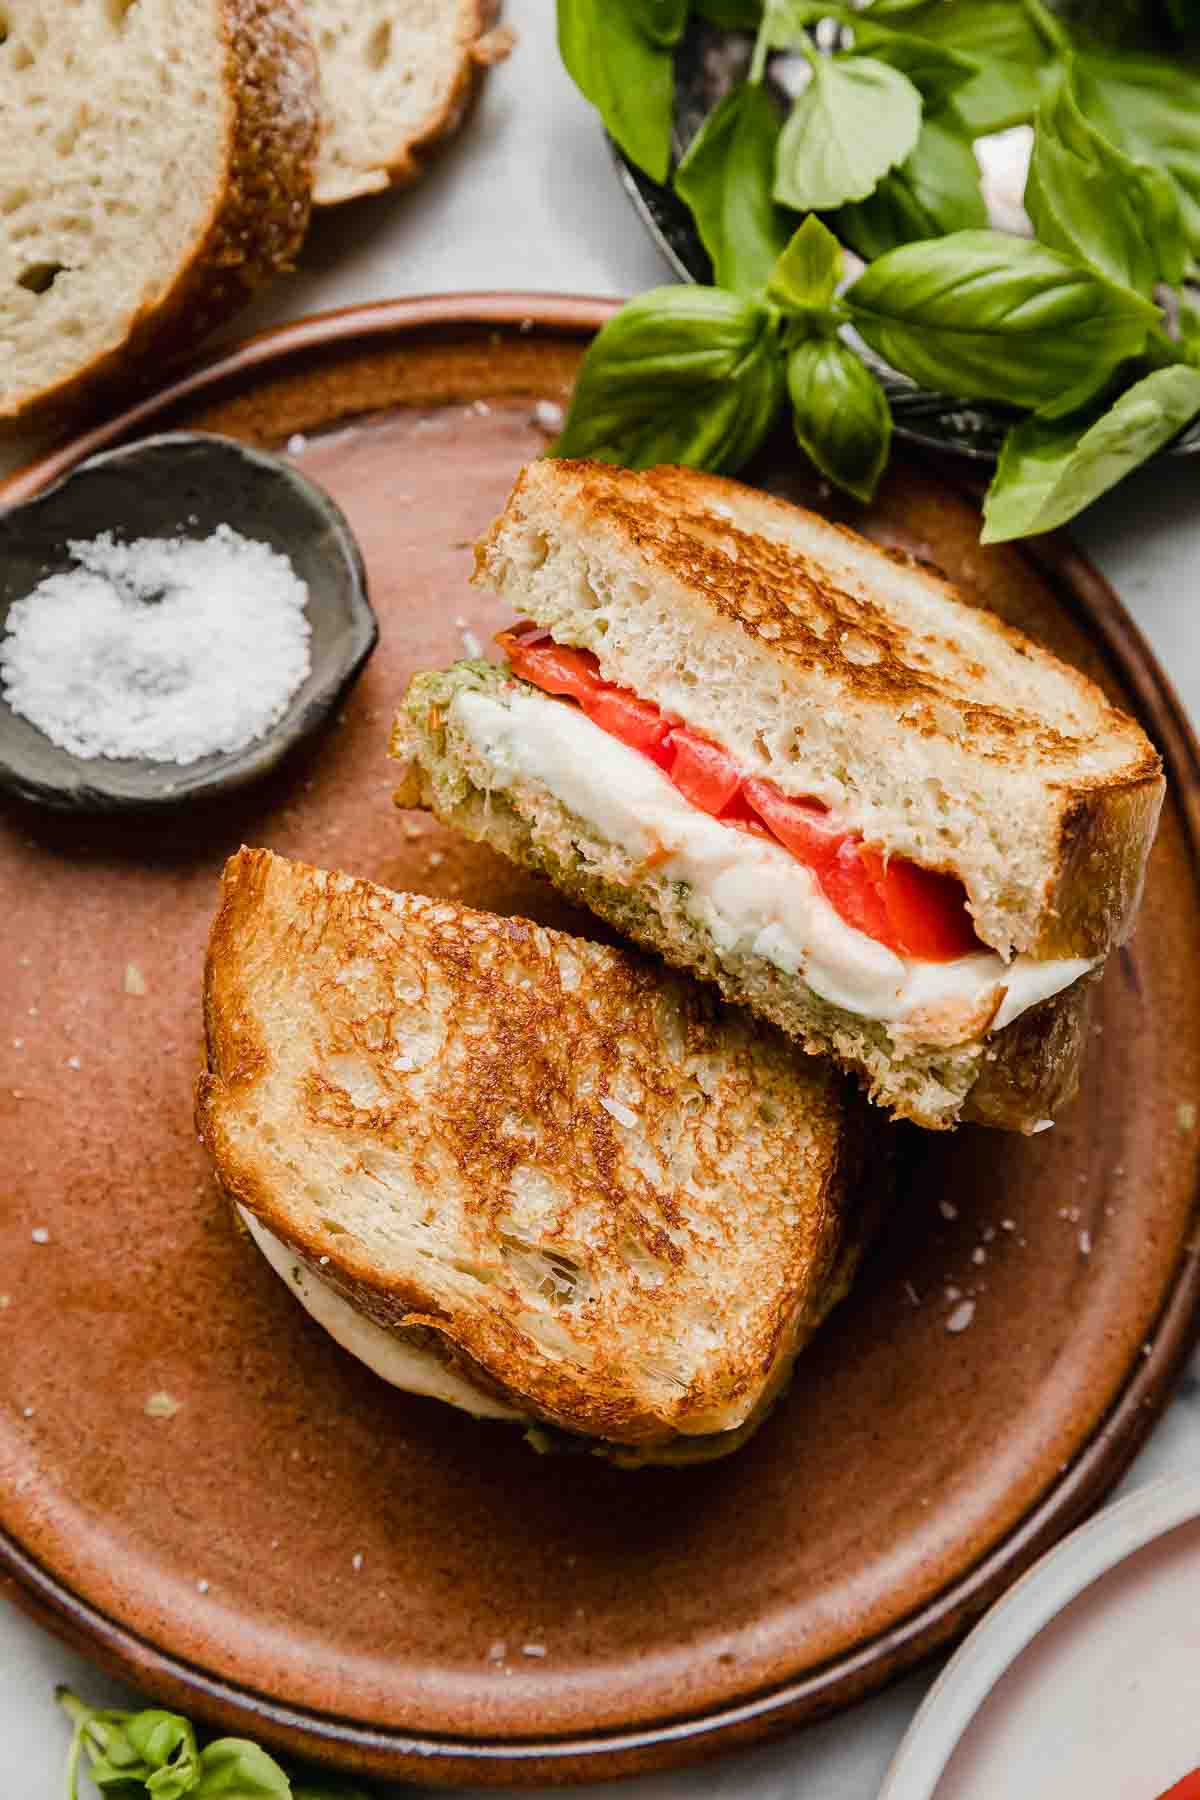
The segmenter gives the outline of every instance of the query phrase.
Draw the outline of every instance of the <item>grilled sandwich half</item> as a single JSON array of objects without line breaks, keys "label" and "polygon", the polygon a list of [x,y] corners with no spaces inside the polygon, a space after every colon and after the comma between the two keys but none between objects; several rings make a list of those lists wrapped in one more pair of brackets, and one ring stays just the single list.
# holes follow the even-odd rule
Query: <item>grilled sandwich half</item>
[{"label": "grilled sandwich half", "polygon": [[251,849],[227,863],[204,977],[208,1067],[197,1088],[197,1122],[222,1184],[260,1248],[318,1322],[387,1381],[484,1416],[567,1434],[628,1464],[707,1459],[738,1447],[767,1413],[801,1347],[848,1285],[887,1186],[887,1159],[854,1086],[696,984],[639,957],[529,924],[382,888]]},{"label": "grilled sandwich half", "polygon": [[507,663],[470,662],[414,679],[393,732],[392,753],[408,765],[396,802],[421,806],[549,879],[619,929],[861,1076],[877,1103],[928,1128],[947,1128],[965,1117],[1030,1132],[1044,1126],[1076,1089],[1090,977],[1132,929],[1164,790],[1159,758],[1141,730],[1082,675],[963,597],[940,577],[812,514],[729,480],[671,467],[636,473],[598,464],[545,460],[529,466],[477,553],[476,579],[510,601],[519,622],[503,639]]}]

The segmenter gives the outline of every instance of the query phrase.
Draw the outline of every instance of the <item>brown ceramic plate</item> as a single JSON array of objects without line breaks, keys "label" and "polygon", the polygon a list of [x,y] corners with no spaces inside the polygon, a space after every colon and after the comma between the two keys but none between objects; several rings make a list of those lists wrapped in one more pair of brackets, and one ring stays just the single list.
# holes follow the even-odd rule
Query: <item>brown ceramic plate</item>
[{"label": "brown ceramic plate", "polygon": [[[387,1390],[321,1335],[225,1214],[191,1127],[201,957],[221,860],[242,840],[375,879],[564,922],[569,916],[543,888],[428,823],[405,822],[391,809],[388,722],[410,669],[452,659],[500,624],[499,607],[467,585],[471,542],[501,504],[519,464],[542,449],[534,403],[560,400],[605,303],[513,297],[405,302],[307,322],[256,341],[8,483],[7,499],[31,494],[79,456],[142,431],[193,427],[293,449],[347,512],[364,548],[382,641],[338,722],[307,758],[263,787],[177,821],[84,823],[13,810],[0,812],[0,1170],[0,1565],[33,1615],[145,1689],[221,1723],[371,1772],[441,1781],[543,1781],[614,1774],[693,1759],[842,1707],[957,1633],[1115,1481],[1163,1404],[1194,1332],[1200,1036],[1196,750],[1165,681],[1104,583],[1064,544],[980,550],[974,504],[925,470],[899,462],[863,525],[949,569],[973,595],[1075,659],[1140,715],[1167,757],[1172,786],[1136,942],[1108,969],[1082,1096],[1057,1129],[1029,1141],[972,1132],[913,1139],[906,1195],[855,1293],[802,1359],[789,1397],[750,1446],[731,1460],[684,1472],[623,1473],[590,1459],[539,1459],[511,1432]],[[976,1294],[974,1322],[949,1335],[947,1286]],[[803,495],[786,445],[759,475]],[[180,1403],[173,1418],[149,1416],[147,1399],[163,1391]]]}]

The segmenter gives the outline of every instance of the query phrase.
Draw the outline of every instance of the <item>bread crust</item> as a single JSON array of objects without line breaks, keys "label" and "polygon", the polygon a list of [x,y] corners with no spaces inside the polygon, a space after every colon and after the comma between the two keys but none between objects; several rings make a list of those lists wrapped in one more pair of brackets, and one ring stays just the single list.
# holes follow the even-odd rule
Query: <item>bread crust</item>
[{"label": "bread crust", "polygon": [[431,152],[461,129],[477,100],[488,69],[508,55],[514,40],[512,32],[497,28],[501,13],[501,0],[457,0],[458,14],[455,29],[456,59],[451,83],[420,122],[398,139],[391,151],[370,167],[360,170],[356,179],[339,165],[336,178],[318,162],[312,203],[323,210],[389,187],[400,188],[415,184],[423,175]]},{"label": "bread crust", "polygon": [[[843,1288],[862,1241],[854,1190],[874,1140],[865,1107],[832,1071],[637,956],[452,905],[386,891],[246,849],[228,863],[206,963],[204,997],[208,1068],[197,1085],[196,1121],[225,1191],[363,1315],[423,1347],[517,1411],[570,1431],[633,1445],[651,1445],[743,1423]],[[531,1168],[558,1198],[539,1201],[538,1243],[579,1260],[583,1298],[541,1304],[513,1271],[524,1252],[513,1183]],[[440,1019],[447,1049],[408,1087],[395,994],[419,991],[420,1029]],[[639,1084],[636,1146],[592,1097],[608,1079]],[[379,1205],[381,1157],[393,1181],[386,1257],[372,1246],[365,1213],[348,1209]],[[448,1231],[450,1240],[397,1237],[415,1194]],[[350,1061],[379,1087],[369,1104],[338,1085]],[[662,1156],[669,1176],[644,1173]],[[535,1121],[532,1140],[512,1122]],[[686,1339],[699,1318],[699,1345]]]},{"label": "bread crust", "polygon": [[224,178],[184,257],[159,290],[133,317],[121,342],[99,353],[67,379],[37,392],[0,395],[0,425],[50,424],[97,405],[118,389],[124,398],[162,380],[162,359],[187,350],[228,317],[272,276],[291,268],[308,228],[319,136],[319,89],[315,51],[299,0],[213,0],[215,22],[224,39],[227,110]]}]

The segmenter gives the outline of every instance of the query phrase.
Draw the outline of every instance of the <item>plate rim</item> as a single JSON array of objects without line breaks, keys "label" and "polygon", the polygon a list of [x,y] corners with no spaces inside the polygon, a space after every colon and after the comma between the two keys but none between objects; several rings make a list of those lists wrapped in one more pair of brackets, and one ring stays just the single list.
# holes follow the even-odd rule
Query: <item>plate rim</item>
[{"label": "plate rim", "polygon": [[[959,1743],[1001,1680],[1059,1614],[1130,1557],[1175,1530],[1200,1519],[1200,1475],[1162,1476],[1105,1508],[1062,1540],[1019,1579],[968,1635],[926,1695],[889,1766],[878,1800],[932,1800]],[[1019,1610],[1025,1613],[1021,1626],[1010,1636],[1009,1623]]]},{"label": "plate rim", "polygon": [[[36,1621],[113,1674],[169,1703],[292,1752],[368,1775],[454,1784],[526,1785],[600,1779],[684,1765],[827,1716],[893,1680],[962,1632],[1105,1497],[1126,1470],[1164,1408],[1200,1335],[1200,1231],[1183,1248],[1174,1280],[1142,1354],[1108,1412],[1072,1463],[1029,1513],[983,1559],[907,1618],[830,1663],[727,1704],[630,1728],[535,1738],[458,1738],[373,1725],[292,1705],[174,1657],[80,1597],[0,1529],[0,1587]],[[32,496],[86,457],[140,433],[181,402],[299,355],[347,349],[374,339],[399,340],[432,329],[517,327],[581,338],[595,333],[623,302],[615,298],[507,290],[413,296],[320,312],[210,350],[155,393],[48,450],[0,482],[0,508]],[[1200,888],[1200,744],[1169,679],[1111,586],[1063,532],[1025,541],[1018,549],[1052,580],[1060,601],[1084,622],[1106,663],[1117,669],[1143,716],[1150,715],[1179,810],[1188,856]],[[973,492],[963,468],[922,456],[959,493]]]}]

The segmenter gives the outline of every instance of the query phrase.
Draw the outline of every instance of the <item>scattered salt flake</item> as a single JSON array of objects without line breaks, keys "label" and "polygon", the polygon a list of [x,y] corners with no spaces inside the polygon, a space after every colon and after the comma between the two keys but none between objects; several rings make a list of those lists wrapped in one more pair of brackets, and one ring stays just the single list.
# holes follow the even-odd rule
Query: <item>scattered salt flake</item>
[{"label": "scattered salt flake", "polygon": [[364,1555],[360,1552],[354,1554],[351,1560],[353,1570],[358,1573],[363,1568],[364,1560]]},{"label": "scattered salt flake", "polygon": [[1090,1232],[1085,1228],[1080,1231],[1078,1240],[1080,1252],[1085,1257],[1091,1256],[1092,1242]]},{"label": "scattered salt flake", "polygon": [[319,1263],[322,1266],[328,1265],[330,1258],[328,1254],[320,1256]]},{"label": "scattered salt flake", "polygon": [[981,1246],[977,1246],[972,1254],[972,1260],[975,1265],[980,1266],[986,1262],[986,1250]]},{"label": "scattered salt flake", "polygon": [[545,1657],[547,1653],[546,1646],[542,1644],[532,1643],[528,1643],[521,1646],[521,1654],[528,1657],[540,1658]]},{"label": "scattered salt flake", "polygon": [[26,1406],[23,1410],[23,1416],[27,1419],[32,1419],[35,1415],[35,1409],[31,1406]]},{"label": "scattered salt flake", "polygon": [[66,1066],[71,1069],[77,1071],[81,1069],[81,1060],[78,1055],[73,1055],[66,1059]]},{"label": "scattered salt flake", "polygon": [[203,1595],[208,1593],[210,1589],[210,1583],[208,1579],[204,1578],[199,1578],[195,1584],[197,1592]]},{"label": "scattered salt flake", "polygon": [[298,457],[302,455],[307,447],[307,439],[303,433],[295,433],[288,438],[286,447],[288,454],[294,457]]},{"label": "scattered salt flake", "polygon": [[428,868],[435,869],[441,866],[444,861],[444,853],[437,851],[432,851],[428,859]]},{"label": "scattered salt flake", "polygon": [[983,1232],[982,1237],[984,1244],[991,1244],[995,1239],[996,1235],[996,1231],[994,1227],[988,1225]]},{"label": "scattered salt flake", "polygon": [[136,964],[129,962],[125,967],[123,987],[125,993],[129,995],[144,995],[147,991],[144,977],[140,969]]},{"label": "scattered salt flake", "polygon": [[491,408],[487,402],[481,399],[478,399],[472,403],[471,411],[477,416],[486,417],[491,415]]},{"label": "scattered salt flake", "polygon": [[478,658],[482,655],[483,647],[481,641],[475,633],[468,629],[464,629],[461,634],[461,640],[464,653],[468,658]]},{"label": "scattered salt flake", "polygon": [[494,1663],[500,1663],[504,1661],[507,1651],[506,1641],[498,1640],[491,1644],[487,1652],[488,1661]]},{"label": "scattered salt flake", "polygon": [[147,1416],[156,1419],[168,1419],[173,1417],[181,1410],[181,1403],[164,1390],[160,1390],[151,1394],[145,1402],[144,1411]]},{"label": "scattered salt flake", "polygon": [[1013,1232],[1015,1229],[1015,1221],[1010,1218],[1004,1218],[1001,1223],[1001,1228],[1007,1232]]},{"label": "scattered salt flake", "polygon": [[1037,1134],[1053,1128],[1054,1124],[1053,1119],[1047,1118],[1036,1122],[1031,1129],[1031,1134]]},{"label": "scattered salt flake", "polygon": [[968,1299],[962,1301],[949,1316],[946,1321],[946,1330],[951,1333],[959,1333],[967,1329],[972,1322],[975,1312],[975,1300]]},{"label": "scattered salt flake", "polygon": [[1145,1342],[1142,1346],[1142,1352],[1143,1357],[1147,1358],[1152,1354],[1153,1346],[1152,1342]]},{"label": "scattered salt flake", "polygon": [[1180,1130],[1187,1132],[1194,1130],[1197,1122],[1197,1106],[1193,1103],[1185,1102],[1179,1104],[1177,1108],[1177,1123]]},{"label": "scattered salt flake", "polygon": [[920,1298],[914,1286],[911,1281],[905,1279],[904,1288],[907,1296],[911,1304],[915,1307],[920,1305]]},{"label": "scattered salt flake", "polygon": [[40,1245],[47,1245],[50,1241],[50,1236],[49,1229],[44,1226],[39,1226],[31,1229],[31,1239],[33,1243]]},{"label": "scattered salt flake", "polygon": [[598,1096],[599,1103],[604,1110],[619,1123],[627,1128],[632,1128],[638,1124],[638,1115],[623,1103],[606,1095],[602,1094]]},{"label": "scattered salt flake", "polygon": [[948,1221],[952,1221],[958,1218],[958,1209],[953,1203],[945,1199],[939,1200],[939,1209],[943,1218]]},{"label": "scattered salt flake", "polygon": [[545,400],[539,400],[534,406],[533,421],[540,429],[555,433],[561,431],[564,421],[564,410],[560,404]]},{"label": "scattered salt flake", "polygon": [[12,1041],[14,1049],[21,1050],[24,1045],[24,1039],[20,1037],[15,1037]]}]

